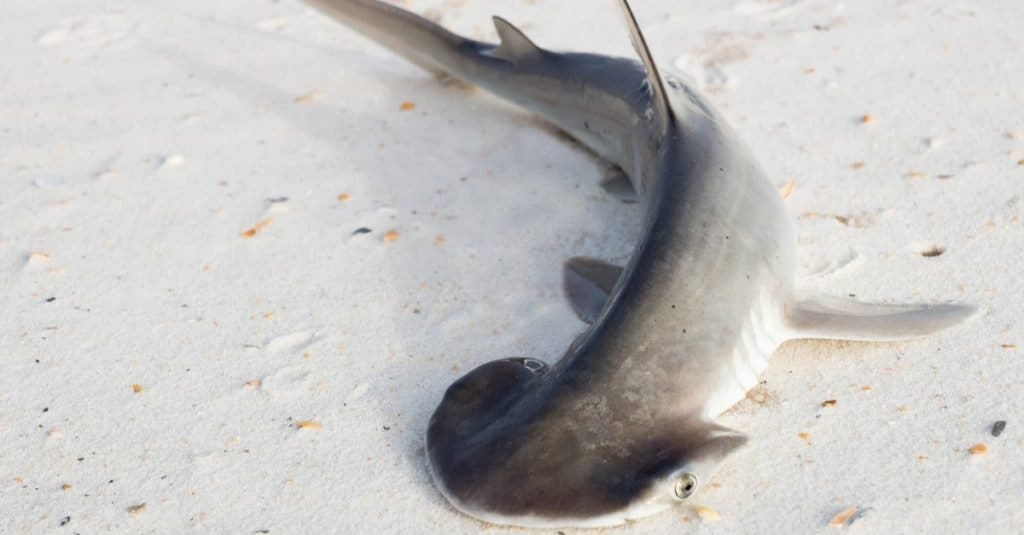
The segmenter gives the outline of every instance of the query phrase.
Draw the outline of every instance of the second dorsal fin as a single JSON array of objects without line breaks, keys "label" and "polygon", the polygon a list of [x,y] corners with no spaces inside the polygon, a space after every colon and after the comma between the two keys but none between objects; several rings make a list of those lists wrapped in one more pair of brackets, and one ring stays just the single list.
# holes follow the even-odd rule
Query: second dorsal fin
[{"label": "second dorsal fin", "polygon": [[623,11],[632,44],[643,63],[648,76],[648,81],[650,86],[654,116],[652,118],[660,131],[664,131],[671,121],[670,108],[667,92],[661,75],[646,42],[632,9],[627,0],[618,0]]},{"label": "second dorsal fin", "polygon": [[541,56],[543,51],[530,40],[520,29],[501,17],[494,16],[493,21],[497,32],[500,38],[500,44],[489,54],[496,57],[515,63]]}]

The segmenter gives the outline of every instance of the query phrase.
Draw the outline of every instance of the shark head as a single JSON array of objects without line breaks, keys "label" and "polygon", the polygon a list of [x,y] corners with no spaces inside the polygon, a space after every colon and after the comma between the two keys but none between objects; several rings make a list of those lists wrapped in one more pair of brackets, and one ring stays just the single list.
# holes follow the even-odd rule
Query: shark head
[{"label": "shark head", "polygon": [[[663,418],[629,427],[616,418],[602,419],[582,414],[579,395],[567,394],[565,373],[534,359],[513,358],[490,362],[473,370],[452,384],[432,417],[427,430],[426,452],[431,472],[440,491],[458,509],[471,516],[490,523],[535,527],[594,527],[614,525],[660,512],[695,496],[710,480],[723,459],[747,442],[746,436],[698,417]],[[607,411],[635,411],[635,406],[606,407]]]},{"label": "shark head", "polygon": [[[680,447],[667,455],[671,460],[668,464],[671,468],[652,478],[646,494],[635,500],[634,514],[649,508],[652,513],[692,499],[710,482],[724,459],[745,445],[749,439],[745,434],[705,421],[690,422],[690,429],[685,440],[679,440]],[[627,515],[627,518],[637,518],[644,515]]]}]

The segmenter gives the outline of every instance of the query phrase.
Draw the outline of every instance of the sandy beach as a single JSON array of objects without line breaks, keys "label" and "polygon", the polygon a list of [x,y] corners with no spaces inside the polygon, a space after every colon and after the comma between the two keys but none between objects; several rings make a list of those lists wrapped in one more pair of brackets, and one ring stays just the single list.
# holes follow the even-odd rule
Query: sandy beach
[{"label": "sandy beach", "polygon": [[[625,263],[636,240],[641,212],[600,188],[609,166],[540,121],[477,90],[441,82],[296,1],[114,2],[7,0],[0,21],[0,464],[0,533],[524,533],[479,523],[451,508],[430,481],[422,447],[427,421],[449,383],[481,363],[509,355],[555,360],[584,327],[562,295],[560,265],[574,255]],[[1024,3],[1000,1],[633,0],[655,57],[711,97],[751,148],[788,203],[799,237],[801,287],[880,303],[964,301],[985,308],[981,317],[927,339],[902,343],[789,342],[777,350],[760,386],[720,421],[753,437],[692,503],[606,533],[1011,533],[1024,531],[1024,221]],[[403,5],[467,36],[494,41],[493,13],[515,22],[542,47],[633,56],[615,4],[590,0],[406,0]]]}]

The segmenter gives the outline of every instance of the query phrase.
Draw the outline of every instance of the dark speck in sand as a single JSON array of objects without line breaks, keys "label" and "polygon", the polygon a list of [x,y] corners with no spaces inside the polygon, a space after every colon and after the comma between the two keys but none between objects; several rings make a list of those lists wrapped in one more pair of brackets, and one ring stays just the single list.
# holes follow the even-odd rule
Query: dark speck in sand
[{"label": "dark speck in sand", "polygon": [[61,527],[65,526],[70,522],[71,518],[70,516],[66,516],[61,519],[59,524]]},{"label": "dark speck in sand", "polygon": [[352,236],[353,235],[367,234],[372,232],[372,230],[366,227],[361,227],[352,232]]},{"label": "dark speck in sand", "polygon": [[55,301],[56,299],[56,297],[50,297],[46,299],[45,302],[50,303]]},{"label": "dark speck in sand", "polygon": [[991,429],[991,433],[993,437],[998,437],[1002,434],[1005,429],[1006,425],[1006,420],[999,420],[994,423]]}]

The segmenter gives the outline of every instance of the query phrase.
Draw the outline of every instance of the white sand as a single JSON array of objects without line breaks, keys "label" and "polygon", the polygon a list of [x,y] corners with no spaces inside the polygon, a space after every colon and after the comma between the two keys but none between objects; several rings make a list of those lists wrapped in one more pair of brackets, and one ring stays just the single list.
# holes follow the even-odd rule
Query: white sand
[{"label": "white sand", "polygon": [[[476,365],[509,354],[553,359],[582,328],[560,295],[560,261],[577,254],[624,262],[635,239],[639,210],[610,199],[598,186],[605,166],[531,119],[479,93],[441,85],[409,65],[293,1],[121,2],[6,0],[0,20],[0,288],[5,310],[0,325],[0,533],[178,533],[190,529],[220,533],[478,533],[484,526],[453,511],[436,492],[425,469],[422,434],[447,384]],[[1022,347],[1024,144],[1024,3],[1009,1],[635,1],[656,56],[688,73],[730,117],[780,187],[795,182],[789,203],[798,228],[806,285],[822,291],[880,301],[972,301],[987,307],[986,316],[936,337],[908,344],[790,343],[777,352],[759,391],[722,419],[756,439],[696,499],[722,517],[708,527],[686,506],[612,532],[812,533],[849,505],[871,508],[847,529],[864,533],[1006,533],[1024,530],[1024,369]],[[489,15],[501,12],[547,47],[629,54],[629,45],[610,1],[414,1],[406,3],[463,33],[490,38]],[[989,454],[972,460],[968,448],[986,442]],[[1001,438],[988,432],[1000,418],[1009,422]],[[934,244],[945,248],[939,257],[918,254]],[[317,421],[319,429],[296,430],[301,420]],[[241,235],[264,220],[253,238]]]}]

